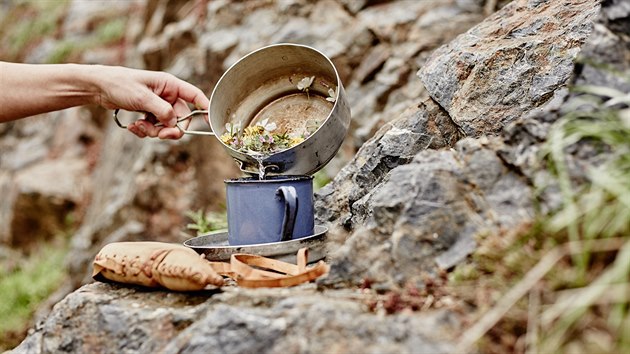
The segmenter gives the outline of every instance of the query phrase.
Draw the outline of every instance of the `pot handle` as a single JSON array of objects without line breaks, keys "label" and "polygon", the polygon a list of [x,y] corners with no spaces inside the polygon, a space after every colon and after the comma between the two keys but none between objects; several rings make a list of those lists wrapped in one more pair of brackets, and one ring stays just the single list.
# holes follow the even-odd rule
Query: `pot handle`
[{"label": "pot handle", "polygon": [[281,241],[287,241],[292,239],[298,207],[298,200],[297,193],[295,187],[291,186],[282,186],[277,189],[276,194],[281,197],[285,204],[284,215],[281,233]]},{"label": "pot handle", "polygon": [[[202,135],[206,136],[211,135],[215,135],[214,132],[203,131],[185,130],[179,123],[188,119],[195,115],[200,114],[208,114],[208,110],[195,110],[182,117],[178,117],[176,127],[185,134],[194,135]],[[116,109],[113,114],[114,120],[119,127],[125,129],[127,128],[127,125],[123,125],[119,120],[117,116],[119,109]],[[164,126],[163,123],[156,123],[155,126],[160,127]]]}]

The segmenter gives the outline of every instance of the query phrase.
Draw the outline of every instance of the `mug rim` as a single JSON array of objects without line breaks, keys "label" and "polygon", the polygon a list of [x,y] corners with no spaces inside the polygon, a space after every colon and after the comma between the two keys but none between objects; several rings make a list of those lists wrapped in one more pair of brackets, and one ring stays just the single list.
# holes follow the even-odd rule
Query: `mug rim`
[{"label": "mug rim", "polygon": [[269,184],[283,182],[296,182],[300,181],[313,180],[313,175],[275,175],[273,176],[268,176],[264,179],[259,179],[258,176],[254,176],[235,178],[224,180],[224,184],[255,184],[259,183],[264,184]]}]

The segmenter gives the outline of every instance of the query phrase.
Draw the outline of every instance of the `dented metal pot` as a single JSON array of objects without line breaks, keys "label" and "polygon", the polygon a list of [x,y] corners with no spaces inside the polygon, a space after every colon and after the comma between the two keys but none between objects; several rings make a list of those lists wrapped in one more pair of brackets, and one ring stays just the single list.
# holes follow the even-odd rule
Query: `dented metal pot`
[{"label": "dented metal pot", "polygon": [[[322,168],[332,159],[340,147],[347,132],[351,117],[349,105],[338,73],[331,60],[319,51],[307,46],[295,44],[276,44],[259,49],[242,58],[226,71],[215,87],[210,99],[209,114],[211,128],[218,138],[226,132],[226,123],[238,124],[242,127],[252,126],[266,119],[270,123],[275,123],[279,130],[295,134],[309,134],[303,142],[286,150],[261,157],[239,151],[222,142],[227,152],[239,162],[242,171],[253,174],[259,174],[262,164],[265,174],[271,175],[275,174],[310,175]],[[307,91],[298,89],[298,84],[303,78],[314,78]]]}]

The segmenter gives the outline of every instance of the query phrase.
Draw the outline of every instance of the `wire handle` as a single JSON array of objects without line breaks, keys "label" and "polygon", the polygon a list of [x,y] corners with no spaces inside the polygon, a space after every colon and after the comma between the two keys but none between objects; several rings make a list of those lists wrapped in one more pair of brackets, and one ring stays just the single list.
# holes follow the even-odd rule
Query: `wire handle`
[{"label": "wire handle", "polygon": [[[214,132],[189,130],[184,129],[179,123],[188,119],[195,115],[200,114],[208,114],[208,110],[195,110],[182,117],[178,117],[176,124],[176,127],[185,134],[194,135],[210,136],[215,135]],[[113,114],[114,121],[120,128],[127,129],[128,125],[123,125],[119,120],[117,115],[120,109],[116,109]],[[165,125],[160,122],[155,124],[156,127],[162,127]]]}]

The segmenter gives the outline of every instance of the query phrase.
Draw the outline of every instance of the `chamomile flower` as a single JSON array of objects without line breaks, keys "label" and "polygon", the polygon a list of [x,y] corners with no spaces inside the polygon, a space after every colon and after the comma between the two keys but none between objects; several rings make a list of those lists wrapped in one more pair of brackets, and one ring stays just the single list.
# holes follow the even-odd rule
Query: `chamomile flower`
[{"label": "chamomile flower", "polygon": [[312,77],[305,77],[298,82],[297,87],[300,91],[304,91],[308,92],[308,90],[312,84],[315,78],[315,76],[310,76]]},{"label": "chamomile flower", "polygon": [[268,120],[270,119],[266,118],[256,124],[256,126],[257,126],[263,127],[264,130],[268,132],[270,132],[276,129],[277,127],[276,123],[273,122],[269,123]]},{"label": "chamomile flower", "polygon": [[335,102],[337,98],[337,90],[332,88],[329,88],[328,93],[329,97],[326,98],[326,100],[331,102]]}]

